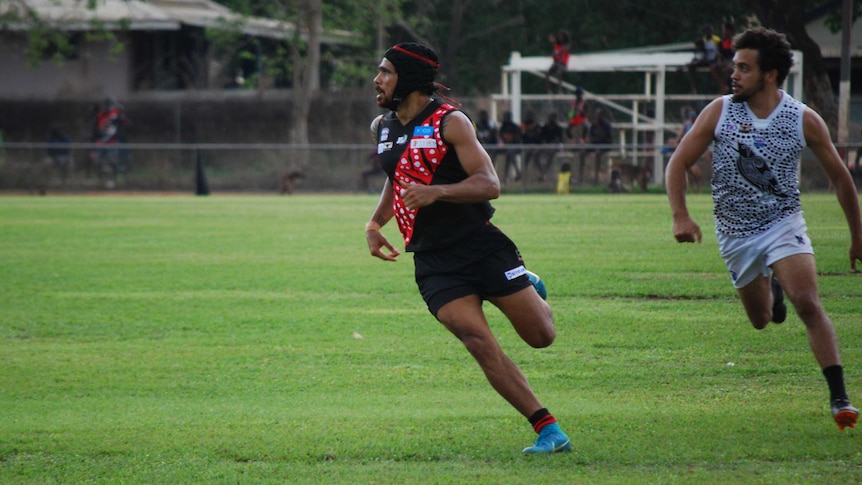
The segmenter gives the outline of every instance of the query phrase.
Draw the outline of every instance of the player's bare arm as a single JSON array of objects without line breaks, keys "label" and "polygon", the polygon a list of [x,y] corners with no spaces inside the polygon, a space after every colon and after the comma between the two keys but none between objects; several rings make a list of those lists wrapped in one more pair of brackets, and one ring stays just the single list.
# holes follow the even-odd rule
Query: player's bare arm
[{"label": "player's bare arm", "polygon": [[[387,179],[384,183],[384,187],[376,208],[370,220],[366,226],[366,238],[369,249],[371,255],[387,261],[396,261],[397,256],[400,254],[380,231],[380,228],[386,224],[394,215],[393,211],[391,182]],[[384,115],[380,115],[373,120],[370,127],[373,138],[376,144],[377,128]],[[387,248],[388,252],[383,252],[383,248]]]},{"label": "player's bare arm", "polygon": [[849,252],[851,271],[857,271],[856,261],[862,261],[862,221],[860,217],[859,200],[852,177],[831,140],[827,126],[821,116],[809,108],[805,113],[803,119],[803,127],[807,145],[811,148],[835,189],[838,200],[847,220],[851,235],[851,244]]},{"label": "player's bare arm", "polygon": [[686,170],[697,162],[714,138],[714,133],[722,108],[722,98],[718,98],[709,104],[697,117],[691,129],[680,141],[672,155],[666,170],[666,188],[671,208],[673,220],[673,232],[675,239],[679,242],[701,242],[702,238],[701,230],[688,213],[686,202]]},{"label": "player's bare arm", "polygon": [[375,143],[378,143],[377,137],[377,133],[378,127],[382,120],[384,116],[382,113],[373,119],[370,125],[371,136]]},{"label": "player's bare arm", "polygon": [[[377,207],[370,221],[381,226],[385,225],[394,215],[392,207],[391,182],[387,179],[384,183],[384,188],[381,193],[381,198],[379,199]],[[377,144],[377,131],[379,124],[385,115],[380,115],[375,117],[370,126],[372,138]]]},{"label": "player's bare arm", "polygon": [[[371,255],[386,261],[395,261],[400,252],[390,243],[380,230],[394,215],[394,211],[392,202],[393,198],[390,180],[386,180],[378,204],[370,220],[366,226],[366,238],[369,249]],[[384,252],[385,247],[389,252]]]},{"label": "player's bare arm", "polygon": [[410,209],[426,206],[438,200],[443,200],[451,202],[468,203],[482,202],[494,199],[500,196],[500,183],[489,156],[478,140],[472,124],[465,114],[459,111],[453,111],[443,119],[442,138],[453,146],[468,177],[459,183],[440,185],[402,184],[405,190],[401,197]]}]

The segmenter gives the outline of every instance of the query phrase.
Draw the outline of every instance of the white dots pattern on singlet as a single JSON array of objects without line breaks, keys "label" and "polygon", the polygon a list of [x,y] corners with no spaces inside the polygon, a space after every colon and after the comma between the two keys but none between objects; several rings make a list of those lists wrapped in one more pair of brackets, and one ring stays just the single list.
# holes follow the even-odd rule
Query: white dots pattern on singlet
[{"label": "white dots pattern on singlet", "polygon": [[[395,173],[395,179],[409,185],[415,183],[430,185],[435,172],[448,151],[448,148],[442,139],[440,129],[442,117],[453,109],[451,107],[443,106],[435,111],[434,116],[430,117],[433,121],[433,137],[436,147],[416,147],[408,149],[410,159],[402,157]],[[403,189],[399,187],[393,187],[395,196],[393,202],[395,210],[395,215],[406,244],[410,243],[413,231],[413,226],[418,208],[410,209],[406,207],[401,196]]]},{"label": "white dots pattern on singlet", "polygon": [[716,130],[716,141],[713,159],[714,174],[712,184],[716,232],[733,237],[747,237],[761,233],[788,216],[802,210],[799,198],[797,172],[804,143],[801,120],[806,106],[783,92],[783,99],[768,119],[756,119],[745,104],[731,102],[730,97],[725,96],[722,115]]}]

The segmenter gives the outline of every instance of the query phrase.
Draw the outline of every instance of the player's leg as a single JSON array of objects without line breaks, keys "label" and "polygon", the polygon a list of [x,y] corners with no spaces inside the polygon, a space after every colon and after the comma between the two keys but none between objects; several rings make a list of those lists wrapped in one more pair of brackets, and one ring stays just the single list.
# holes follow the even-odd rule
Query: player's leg
[{"label": "player's leg", "polygon": [[501,310],[511,323],[513,327],[522,339],[529,345],[535,348],[543,348],[552,344],[556,336],[556,332],[551,308],[546,301],[541,298],[532,285],[515,293],[506,296],[489,298],[490,302]]},{"label": "player's leg", "polygon": [[585,184],[585,168],[587,156],[591,153],[591,150],[580,149],[579,158],[579,175],[578,184]]},{"label": "player's leg", "polygon": [[786,308],[780,286],[773,284],[773,270],[766,265],[768,256],[763,249],[776,241],[774,234],[768,233],[750,238],[735,238],[718,235],[720,251],[749,320],[755,329],[764,329],[771,320],[777,323],[783,322],[786,315]]},{"label": "player's leg", "polygon": [[482,309],[482,300],[476,295],[469,295],[444,304],[436,314],[438,320],[454,335],[461,341],[480,366],[493,388],[516,409],[526,417],[542,407],[529,385],[528,381],[520,370],[502,350],[490,329]]},{"label": "player's leg", "polygon": [[494,389],[521,414],[526,417],[539,435],[534,445],[524,449],[524,453],[550,453],[572,449],[568,437],[561,431],[554,417],[542,406],[522,372],[504,352],[491,332],[482,309],[482,301],[477,295],[468,295],[445,304],[438,311],[436,315],[439,321],[462,342],[477,362]]},{"label": "player's leg", "polygon": [[813,255],[805,253],[791,256],[776,262],[772,265],[776,277],[781,284],[787,297],[793,305],[797,314],[806,326],[809,342],[815,357],[822,368],[832,365],[840,365],[840,360],[836,334],[833,326],[822,305],[819,297],[816,276],[815,260]]},{"label": "player's leg", "polygon": [[737,289],[738,294],[751,324],[757,329],[761,329],[765,328],[772,318],[772,310],[774,299],[771,287],[771,276],[757,276],[755,279],[743,287]]},{"label": "player's leg", "polygon": [[594,163],[594,185],[599,185],[599,178],[601,170],[602,162],[605,150],[596,150],[595,154]]},{"label": "player's leg", "polygon": [[[517,410],[528,419],[538,436],[533,446],[525,448],[523,453],[551,453],[570,450],[571,446],[568,436],[562,432],[555,418],[542,406],[522,372],[502,350],[491,332],[483,312],[481,299],[474,294],[448,302],[438,310],[437,317],[465,346],[480,366],[493,388]],[[526,290],[536,292],[531,287]]]},{"label": "player's leg", "polygon": [[[500,309],[509,320],[522,339],[530,345],[537,348],[547,347],[554,341],[556,334],[552,312],[546,301],[540,296],[532,282],[530,285],[506,296],[489,297],[489,301]],[[538,434],[534,445],[524,449],[523,453],[546,453],[571,450],[568,437],[562,430],[554,417],[544,407],[528,418],[534,429]]]},{"label": "player's leg", "polygon": [[814,256],[808,252],[790,256],[775,262],[772,267],[788,298],[792,303],[798,315],[805,325],[810,347],[827,381],[830,391],[830,399],[833,417],[841,430],[847,427],[853,428],[858,418],[859,411],[852,406],[846,392],[836,332],[820,301],[816,276],[816,265]]}]

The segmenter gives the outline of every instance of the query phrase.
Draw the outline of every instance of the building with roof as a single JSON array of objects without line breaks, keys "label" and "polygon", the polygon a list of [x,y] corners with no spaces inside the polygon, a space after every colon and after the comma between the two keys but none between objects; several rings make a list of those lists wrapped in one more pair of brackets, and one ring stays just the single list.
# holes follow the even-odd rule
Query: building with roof
[{"label": "building with roof", "polygon": [[[214,29],[260,40],[255,48],[304,36],[292,23],[270,19],[242,16],[211,0],[101,0],[91,9],[81,0],[6,0],[0,6],[0,99],[92,99],[108,95],[127,99],[140,92],[220,89],[237,86],[237,82],[257,74],[260,79],[265,75],[260,62],[253,60],[237,61],[236,51],[216,52],[205,30]],[[47,57],[34,64],[28,56],[28,31],[63,32],[70,46],[62,51],[60,63]],[[351,42],[352,34],[341,31],[325,31],[321,40],[326,44],[341,44]],[[259,49],[245,58],[259,59],[262,53]],[[267,82],[272,86],[279,80],[270,78]]]}]

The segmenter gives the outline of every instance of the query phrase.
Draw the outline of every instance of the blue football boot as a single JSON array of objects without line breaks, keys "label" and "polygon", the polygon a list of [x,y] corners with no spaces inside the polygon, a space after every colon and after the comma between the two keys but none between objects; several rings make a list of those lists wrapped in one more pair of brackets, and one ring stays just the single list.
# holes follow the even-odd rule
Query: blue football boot
[{"label": "blue football boot", "polygon": [[552,423],[543,427],[533,446],[528,447],[523,449],[523,453],[529,454],[562,452],[571,450],[571,445],[568,436],[562,431],[557,423]]}]

